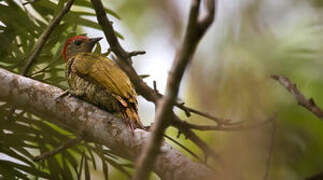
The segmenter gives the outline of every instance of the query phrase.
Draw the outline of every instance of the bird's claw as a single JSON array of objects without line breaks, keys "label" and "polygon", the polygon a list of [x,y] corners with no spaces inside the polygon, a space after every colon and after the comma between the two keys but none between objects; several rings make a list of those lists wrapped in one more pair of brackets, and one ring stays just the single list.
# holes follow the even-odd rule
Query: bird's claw
[{"label": "bird's claw", "polygon": [[66,90],[60,94],[56,97],[55,96],[55,101],[59,101],[62,97],[66,96],[70,97],[71,95],[69,90]]}]

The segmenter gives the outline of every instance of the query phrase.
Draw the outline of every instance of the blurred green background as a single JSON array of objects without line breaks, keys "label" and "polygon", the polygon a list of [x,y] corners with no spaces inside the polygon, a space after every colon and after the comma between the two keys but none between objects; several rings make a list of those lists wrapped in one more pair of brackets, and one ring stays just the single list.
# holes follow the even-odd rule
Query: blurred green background
[{"label": "blurred green background", "polygon": [[[323,10],[323,1],[317,0],[239,0],[219,0],[216,20],[201,42],[191,64],[187,70],[181,85],[180,97],[187,105],[223,118],[228,118],[237,121],[259,122],[277,114],[273,145],[272,160],[270,164],[268,180],[302,180],[323,170],[323,122],[298,105],[294,97],[270,77],[271,73],[288,76],[308,98],[313,97],[319,106],[323,108],[323,42]],[[145,50],[148,54],[134,58],[134,65],[139,74],[150,74],[145,80],[151,86],[156,79],[159,91],[164,92],[168,72],[177,49],[180,44],[185,28],[189,5],[189,1],[162,0],[158,1],[130,0],[109,1],[103,0],[116,29],[125,38],[120,42],[128,50]],[[57,179],[76,176],[71,167],[81,162],[82,152],[88,153],[85,143],[71,150],[68,154],[73,156],[76,164],[71,163],[72,159],[66,160],[58,155],[39,166],[31,161],[32,154],[38,154],[40,149],[40,139],[51,149],[62,143],[65,136],[74,137],[68,132],[64,132],[57,127],[22,110],[16,110],[15,122],[7,123],[10,116],[10,105],[2,102],[0,108],[0,146],[0,160],[0,175],[5,172],[18,173],[14,168],[7,168],[7,161],[38,169]],[[20,73],[32,47],[50,20],[63,6],[64,1],[35,0],[26,5],[24,0],[0,1],[0,66],[16,73]],[[268,125],[247,131],[197,132],[220,156],[223,162],[210,162],[219,172],[219,179],[239,179],[254,180],[263,179],[265,173],[272,133],[272,127]],[[98,25],[89,1],[85,0],[77,0],[72,8],[73,12],[68,14],[54,32],[30,72],[32,78],[67,89],[63,71],[64,67],[61,55],[62,45],[67,37],[85,32],[91,37],[103,35]],[[155,107],[140,97],[140,115],[147,126],[153,121]],[[178,111],[182,118],[197,124],[212,124],[207,119],[194,115],[187,119],[182,111]],[[20,144],[8,144],[8,133],[15,140],[36,132],[42,134],[37,141],[32,135],[25,141],[19,139]],[[117,170],[113,169],[110,161],[110,179],[127,179],[126,175]],[[100,168],[94,169],[93,164],[89,163],[93,179],[104,179],[104,174]],[[182,136],[179,141],[201,156],[201,151]],[[18,128],[14,123],[29,121],[34,118],[33,124]],[[113,159],[127,169],[132,166],[127,160]],[[30,177],[38,172],[24,170],[20,168],[20,172]],[[167,133],[176,138],[177,130],[170,128]],[[108,43],[101,41],[102,51],[106,51]],[[52,133],[43,134],[46,126],[53,129]],[[99,161],[99,152],[91,161]],[[27,141],[33,146],[29,148]],[[153,175],[151,179],[159,179]],[[21,159],[26,158],[26,163]]]}]

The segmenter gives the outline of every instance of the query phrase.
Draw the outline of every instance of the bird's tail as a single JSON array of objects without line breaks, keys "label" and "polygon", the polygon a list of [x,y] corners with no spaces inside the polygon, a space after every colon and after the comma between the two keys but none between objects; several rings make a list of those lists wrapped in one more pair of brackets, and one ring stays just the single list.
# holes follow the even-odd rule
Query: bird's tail
[{"label": "bird's tail", "polygon": [[144,128],[143,124],[142,124],[137,112],[135,109],[128,107],[127,107],[123,113],[124,119],[126,119],[127,123],[133,131],[135,128],[139,128],[144,129]]}]

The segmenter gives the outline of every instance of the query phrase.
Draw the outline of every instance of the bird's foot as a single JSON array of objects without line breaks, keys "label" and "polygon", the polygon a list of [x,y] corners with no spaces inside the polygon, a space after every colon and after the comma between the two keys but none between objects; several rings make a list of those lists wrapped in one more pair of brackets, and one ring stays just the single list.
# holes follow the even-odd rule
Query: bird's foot
[{"label": "bird's foot", "polygon": [[84,92],[80,90],[69,90],[69,94],[73,96],[80,97],[84,96]]},{"label": "bird's foot", "polygon": [[56,97],[55,96],[55,101],[59,101],[62,97],[66,96],[70,97],[71,96],[81,97],[85,94],[81,91],[77,90],[66,89],[68,90],[66,90],[60,94]]},{"label": "bird's foot", "polygon": [[55,97],[55,101],[58,101],[63,97],[67,95],[71,95],[69,93],[70,90],[68,89],[66,90],[58,95],[59,96]]}]

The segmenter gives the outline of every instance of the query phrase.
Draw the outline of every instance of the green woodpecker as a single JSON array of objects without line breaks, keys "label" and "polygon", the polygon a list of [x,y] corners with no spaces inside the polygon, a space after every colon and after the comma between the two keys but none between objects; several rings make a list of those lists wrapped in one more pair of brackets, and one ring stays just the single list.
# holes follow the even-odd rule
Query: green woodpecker
[{"label": "green woodpecker", "polygon": [[68,39],[65,44],[63,52],[63,56],[66,67],[65,73],[68,81],[70,94],[81,98],[99,107],[119,116],[120,118],[124,119],[131,129],[139,128],[143,128],[143,126],[138,115],[137,95],[133,86],[127,75],[121,70],[117,64],[108,58],[91,52],[96,43],[103,38],[89,38],[85,36],[75,36]]}]

